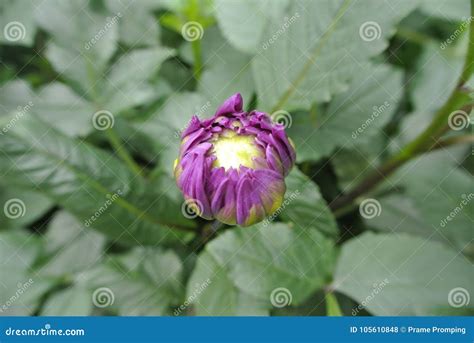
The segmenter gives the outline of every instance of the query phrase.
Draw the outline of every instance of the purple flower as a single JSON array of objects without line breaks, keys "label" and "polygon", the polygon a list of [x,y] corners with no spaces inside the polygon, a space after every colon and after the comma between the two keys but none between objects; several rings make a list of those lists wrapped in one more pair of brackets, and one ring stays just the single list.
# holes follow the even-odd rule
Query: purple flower
[{"label": "purple flower", "polygon": [[187,203],[191,203],[199,216],[208,219],[215,218],[224,223],[248,226],[256,223],[271,215],[281,206],[286,188],[283,178],[288,174],[295,162],[295,151],[281,124],[273,124],[266,113],[256,111],[246,112],[242,110],[243,104],[241,95],[237,93],[223,103],[212,118],[202,121],[194,115],[189,125],[183,133],[179,156],[175,163],[174,171],[178,186],[183,193]]}]

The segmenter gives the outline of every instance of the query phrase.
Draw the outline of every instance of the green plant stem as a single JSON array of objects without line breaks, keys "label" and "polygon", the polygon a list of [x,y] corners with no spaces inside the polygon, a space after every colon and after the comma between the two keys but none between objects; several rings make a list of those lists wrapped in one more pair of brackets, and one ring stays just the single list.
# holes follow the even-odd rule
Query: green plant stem
[{"label": "green plant stem", "polygon": [[[108,128],[105,132],[107,139],[114,149],[119,156],[125,163],[133,173],[139,176],[143,176],[142,170],[136,163],[126,149],[122,146],[121,139],[113,129],[114,128]],[[95,85],[97,84],[96,75],[91,61],[87,59],[88,63],[86,65],[88,77],[90,81],[91,85],[92,97],[94,101],[97,112],[98,111],[103,109],[103,106],[100,105],[99,96],[96,89]]]},{"label": "green plant stem", "polygon": [[341,310],[337,299],[333,292],[330,291],[326,291],[325,293],[326,311],[326,315],[329,316],[343,316],[343,314]]},{"label": "green plant stem", "polygon": [[199,81],[201,76],[202,67],[201,46],[201,41],[202,40],[199,39],[192,41],[191,45],[193,54],[194,61],[193,72],[194,77],[196,81]]},{"label": "green plant stem", "polygon": [[420,45],[424,45],[428,42],[435,42],[436,40],[429,36],[404,27],[399,27],[396,32],[396,36]]},{"label": "green plant stem", "polygon": [[434,151],[443,148],[448,147],[454,145],[468,143],[474,143],[474,135],[470,134],[472,135],[461,135],[449,137],[441,140],[436,143],[430,150],[430,151]]},{"label": "green plant stem", "polygon": [[[463,89],[464,85],[470,77],[474,69],[474,25],[470,24],[469,39],[469,45],[464,64],[463,70],[455,88],[446,102],[436,113],[432,122],[423,132],[412,141],[402,148],[400,152],[394,156],[357,185],[354,189],[334,200],[329,206],[333,211],[337,211],[348,206],[356,199],[360,196],[370,191],[387,177],[400,167],[413,158],[425,152],[431,151],[436,145],[439,138],[447,129],[449,115],[466,103],[469,98],[467,92]],[[474,16],[474,0],[471,0],[471,16]],[[466,110],[473,107],[471,103]]]},{"label": "green plant stem", "polygon": [[[440,149],[455,145],[462,144],[474,143],[474,135],[457,135],[459,136],[454,136],[443,139],[439,141],[428,150],[425,152],[427,153],[436,151]],[[360,202],[358,199],[354,199],[354,201],[346,205],[335,210],[333,213],[336,218],[340,218],[347,214],[351,212],[359,206]],[[375,194],[375,196],[382,196],[386,193],[392,193],[393,189],[388,192],[383,192],[380,194]]]},{"label": "green plant stem", "polygon": [[120,138],[117,134],[112,128],[108,128],[105,132],[108,139],[110,143],[118,155],[135,175],[142,177],[143,176],[142,169],[136,163],[128,152],[123,146]]}]

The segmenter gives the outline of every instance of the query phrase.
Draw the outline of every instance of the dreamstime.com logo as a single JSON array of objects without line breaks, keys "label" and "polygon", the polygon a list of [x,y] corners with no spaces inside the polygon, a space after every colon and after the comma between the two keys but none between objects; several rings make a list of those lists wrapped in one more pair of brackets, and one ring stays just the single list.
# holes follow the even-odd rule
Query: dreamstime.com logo
[{"label": "dreamstime.com logo", "polygon": [[382,30],[380,26],[377,22],[373,21],[367,21],[362,24],[359,28],[359,35],[361,39],[367,42],[369,42],[380,39],[381,38]]},{"label": "dreamstime.com logo", "polygon": [[271,114],[270,116],[273,123],[282,125],[285,128],[290,128],[292,125],[292,118],[289,112],[282,110],[278,110]]},{"label": "dreamstime.com logo", "polygon": [[4,304],[0,306],[0,313],[2,313],[8,310],[31,286],[35,282],[31,278],[25,282],[19,282],[17,285],[17,289],[14,295],[11,296]]},{"label": "dreamstime.com logo", "polygon": [[448,295],[448,301],[449,305],[455,308],[458,308],[463,307],[469,305],[470,301],[470,295],[467,289],[461,287],[452,288]]},{"label": "dreamstime.com logo", "polygon": [[372,123],[374,121],[379,117],[379,115],[386,111],[391,106],[389,102],[385,101],[382,105],[373,107],[373,111],[370,117],[358,128],[354,131],[352,133],[352,138],[355,139],[367,129]]},{"label": "dreamstime.com logo", "polygon": [[282,36],[289,28],[300,16],[298,12],[294,12],[296,13],[290,17],[285,17],[284,20],[283,24],[279,27],[267,41],[262,44],[262,48],[265,50],[267,49],[278,40],[278,38]]},{"label": "dreamstime.com logo", "polygon": [[53,329],[50,324],[46,324],[42,327],[37,329],[17,329],[10,327],[5,330],[5,335],[8,336],[85,336],[85,329]]},{"label": "dreamstime.com logo", "polygon": [[266,218],[265,219],[262,223],[262,226],[265,227],[267,226],[279,216],[291,202],[300,196],[300,190],[296,190],[290,194],[286,196],[280,207],[271,215]]},{"label": "dreamstime.com logo", "polygon": [[107,199],[99,209],[89,218],[85,220],[84,224],[86,227],[90,227],[104,212],[106,212],[109,207],[122,195],[122,191],[121,190],[117,190],[117,192],[112,194],[107,194],[106,197]]},{"label": "dreamstime.com logo", "polygon": [[472,122],[472,121],[469,116],[468,113],[462,110],[456,110],[451,113],[448,118],[448,123],[449,127],[453,130],[458,131],[462,130],[468,127]]},{"label": "dreamstime.com logo", "polygon": [[470,16],[468,19],[464,18],[464,19],[459,26],[446,40],[441,43],[440,47],[443,51],[449,45],[453,42],[468,28],[470,23],[474,20],[474,17]]},{"label": "dreamstime.com logo", "polygon": [[106,18],[106,23],[89,41],[85,43],[84,48],[87,50],[91,49],[97,42],[101,40],[106,33],[110,30],[110,28],[117,24],[117,23],[121,17],[122,19],[122,14],[119,12],[111,18],[109,17]]},{"label": "dreamstime.com logo", "polygon": [[100,110],[96,112],[95,112],[92,118],[92,123],[94,128],[100,131],[104,131],[113,127],[115,122],[114,117],[114,116],[110,111],[104,110]]},{"label": "dreamstime.com logo", "polygon": [[470,202],[470,201],[474,199],[474,193],[471,193],[467,194],[463,194],[461,197],[462,199],[458,205],[444,218],[440,221],[440,226],[443,228],[461,212]]},{"label": "dreamstime.com logo", "polygon": [[193,303],[198,296],[212,283],[211,279],[207,278],[204,282],[200,284],[196,284],[196,286],[192,293],[185,301],[185,302],[176,309],[175,308],[174,314],[175,316],[179,316],[185,309],[189,307],[189,305]]},{"label": "dreamstime.com logo", "polygon": [[26,27],[21,22],[17,21],[11,21],[4,26],[3,33],[5,39],[11,42],[17,42],[26,38]]},{"label": "dreamstime.com logo", "polygon": [[110,288],[104,287],[102,287],[95,290],[92,295],[92,301],[95,306],[99,308],[103,308],[111,306],[115,301],[115,296],[113,292]]},{"label": "dreamstime.com logo", "polygon": [[181,32],[182,36],[185,40],[190,42],[202,39],[204,32],[203,26],[198,22],[194,21],[189,21],[182,26]]},{"label": "dreamstime.com logo", "polygon": [[203,205],[199,200],[195,199],[186,199],[183,203],[181,207],[181,211],[184,217],[189,219],[193,219],[198,217],[202,215],[204,209]]},{"label": "dreamstime.com logo", "polygon": [[355,316],[371,302],[386,286],[390,283],[388,279],[386,278],[379,283],[375,283],[373,284],[373,288],[370,294],[356,307],[352,309],[352,315]]},{"label": "dreamstime.com logo", "polygon": [[270,301],[273,306],[277,308],[282,308],[291,305],[292,301],[292,294],[289,289],[288,289],[284,287],[278,287],[273,290],[270,295]]},{"label": "dreamstime.com logo", "polygon": [[371,219],[376,217],[380,215],[382,211],[382,208],[380,202],[375,199],[371,198],[370,198],[363,200],[359,206],[359,211],[361,216],[366,219]]},{"label": "dreamstime.com logo", "polygon": [[17,122],[27,114],[34,105],[32,101],[30,101],[24,106],[18,106],[15,115],[5,126],[0,129],[0,135],[4,135],[5,134],[15,126]]},{"label": "dreamstime.com logo", "polygon": [[175,135],[174,133],[175,138],[179,139],[186,128],[190,125],[195,115],[198,119],[201,119],[203,115],[211,106],[211,102],[209,101],[207,101],[204,105],[198,108],[193,117],[188,121],[184,127],[180,129],[175,131]]},{"label": "dreamstime.com logo", "polygon": [[12,198],[5,202],[3,210],[6,217],[10,219],[17,219],[23,217],[26,213],[26,206],[24,202],[20,199],[16,198]]}]

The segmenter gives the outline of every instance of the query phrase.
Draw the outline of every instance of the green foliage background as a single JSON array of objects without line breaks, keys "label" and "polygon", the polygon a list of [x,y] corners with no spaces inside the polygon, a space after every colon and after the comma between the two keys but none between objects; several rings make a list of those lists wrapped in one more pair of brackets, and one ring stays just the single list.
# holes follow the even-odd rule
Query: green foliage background
[{"label": "green foliage background", "polygon": [[[462,289],[463,295],[474,296],[473,245],[474,202],[460,205],[473,195],[472,127],[467,122],[463,130],[450,130],[444,119],[442,135],[428,137],[422,149],[414,151],[388,176],[339,209],[332,204],[378,170],[423,132],[438,114],[459,109],[470,114],[473,97],[472,59],[466,55],[473,42],[469,36],[470,0],[369,0],[185,1],[81,0],[69,1],[3,0],[0,5],[0,203],[4,210],[0,215],[0,315],[449,315],[474,314],[474,300],[455,306],[450,302],[453,290]],[[215,223],[185,217],[182,212],[183,199],[172,178],[172,167],[179,145],[179,135],[193,114],[210,117],[220,103],[237,91],[243,95],[246,108],[286,114],[287,132],[296,144],[298,163],[287,180],[288,203],[275,220],[247,228],[223,226],[216,231]],[[94,127],[94,114],[102,110],[112,114],[113,126],[105,131]],[[182,33],[183,26],[190,22],[200,23],[202,39],[187,41]],[[381,209],[371,218],[361,215],[361,203],[365,199],[375,199]],[[14,21],[22,24],[20,39],[9,37],[5,27]],[[274,291],[284,289],[291,300],[283,306],[275,305]],[[375,23],[376,37],[363,39],[361,28],[366,23]],[[111,297],[105,307],[97,300],[97,291],[106,288]],[[20,199],[20,215],[8,213],[8,202]],[[451,97],[462,78],[462,96]]]}]

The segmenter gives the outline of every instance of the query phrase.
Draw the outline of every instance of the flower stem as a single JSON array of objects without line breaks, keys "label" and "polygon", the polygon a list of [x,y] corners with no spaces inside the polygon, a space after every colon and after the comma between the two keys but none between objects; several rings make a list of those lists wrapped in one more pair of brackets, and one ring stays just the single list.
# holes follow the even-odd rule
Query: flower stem
[{"label": "flower stem", "polygon": [[330,291],[326,291],[325,293],[326,311],[326,315],[329,316],[343,316],[343,314],[341,310],[337,299],[333,292]]},{"label": "flower stem", "polygon": [[[474,135],[457,135],[459,136],[454,136],[439,140],[438,142],[433,145],[430,149],[425,152],[428,153],[436,151],[442,148],[444,148],[459,144],[474,143]],[[333,211],[333,215],[337,218],[340,218],[353,211],[358,207],[361,201],[357,197],[351,202],[342,207],[337,208]],[[380,197],[389,192],[393,192],[393,189],[391,189],[387,192],[382,192],[382,194],[375,194],[374,193],[375,197]],[[417,156],[423,153],[419,152]]]},{"label": "flower stem", "polygon": [[[337,198],[330,204],[330,208],[334,211],[345,208],[352,203],[355,199],[371,190],[409,160],[425,152],[431,151],[437,144],[438,139],[447,129],[449,115],[454,111],[462,107],[469,99],[467,92],[463,88],[464,84],[468,81],[474,70],[474,31],[474,25],[470,24],[469,39],[469,45],[464,64],[463,70],[455,88],[446,102],[436,113],[432,122],[425,130],[412,141],[403,147],[400,152],[391,158],[385,163],[357,185],[352,191]],[[471,16],[474,16],[474,0],[471,0]],[[473,106],[471,102],[468,106],[467,110]]]},{"label": "flower stem", "polygon": [[143,176],[142,169],[136,163],[128,152],[123,146],[121,142],[120,138],[117,134],[112,128],[108,128],[105,132],[108,139],[110,143],[118,155],[135,175],[142,177]]},{"label": "flower stem", "polygon": [[198,39],[191,42],[191,44],[194,61],[193,69],[193,73],[194,77],[197,82],[200,80],[202,67],[201,46],[201,41],[202,40]]}]

